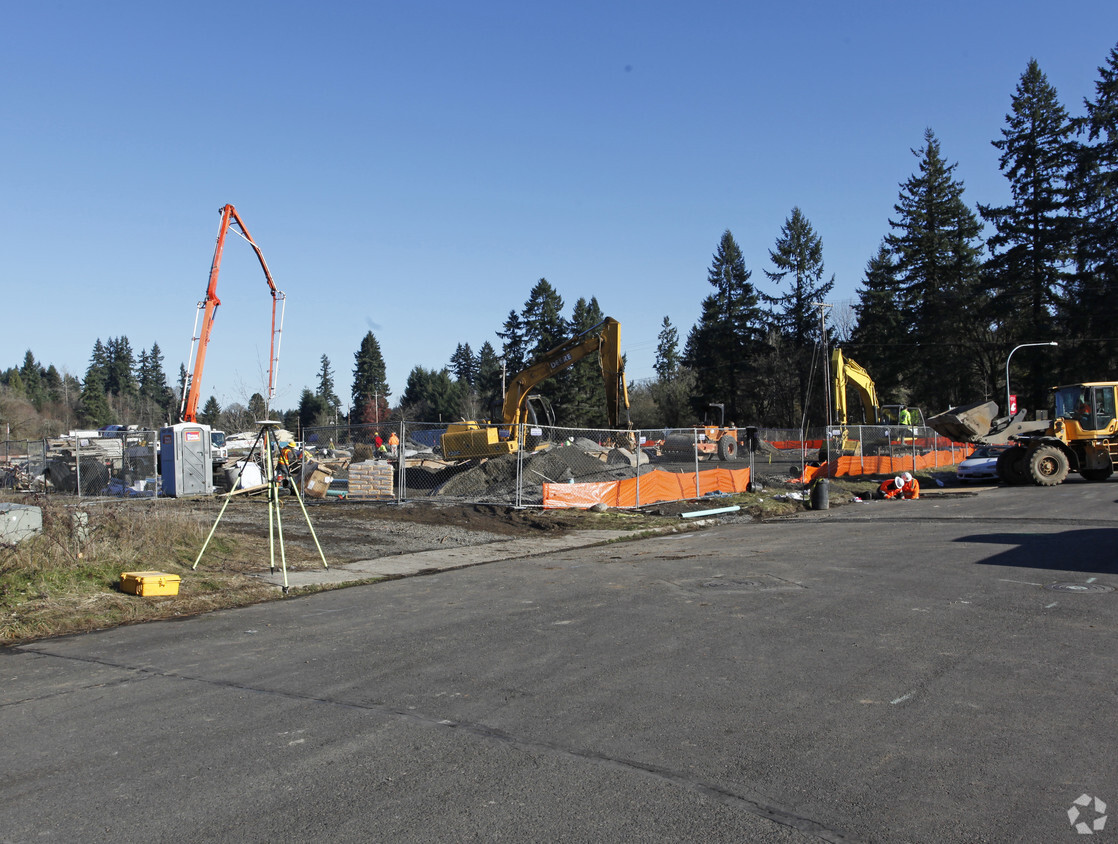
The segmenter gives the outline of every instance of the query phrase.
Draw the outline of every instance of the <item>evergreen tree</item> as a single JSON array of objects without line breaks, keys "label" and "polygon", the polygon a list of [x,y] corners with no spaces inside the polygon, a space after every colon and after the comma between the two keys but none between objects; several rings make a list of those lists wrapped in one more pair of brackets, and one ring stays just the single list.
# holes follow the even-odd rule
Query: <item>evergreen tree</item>
[{"label": "evergreen tree", "polygon": [[492,344],[486,341],[479,351],[477,361],[476,390],[483,415],[490,419],[499,414],[493,411],[493,404],[503,402],[502,377],[502,365]]},{"label": "evergreen tree", "polygon": [[741,422],[752,417],[756,409],[751,397],[758,376],[754,365],[764,350],[764,318],[758,293],[750,281],[751,272],[746,269],[743,254],[728,229],[722,236],[708,275],[708,281],[715,291],[703,300],[700,318],[689,334],[683,357],[684,363],[695,371],[697,395],[693,398],[693,408],[702,417],[711,403],[724,403],[727,422]]},{"label": "evergreen tree", "polygon": [[1076,372],[1081,371],[1084,354],[1091,359],[1093,371],[1108,373],[1118,369],[1118,341],[1114,327],[1118,322],[1118,46],[1110,51],[1106,64],[1098,68],[1094,99],[1085,101],[1086,115],[1074,121],[1074,126],[1087,142],[1076,144],[1075,204],[1079,225],[1076,241],[1075,273],[1070,300],[1065,313],[1067,335],[1083,337],[1088,343],[1085,349],[1071,342],[1062,349]]},{"label": "evergreen tree", "polygon": [[314,393],[307,387],[302,392],[298,410],[300,429],[305,430],[306,428],[324,426],[332,420],[332,408],[325,397],[320,393]]},{"label": "evergreen tree", "polygon": [[462,397],[462,389],[460,383],[453,381],[448,370],[429,370],[417,365],[409,375],[404,393],[401,400],[401,405],[407,417],[415,421],[428,422],[447,422],[457,420]]},{"label": "evergreen tree", "polygon": [[472,389],[474,387],[477,375],[478,361],[468,343],[459,343],[450,361],[450,367],[456,379],[461,383]]},{"label": "evergreen tree", "polygon": [[323,354],[320,360],[319,380],[317,394],[321,398],[332,415],[336,413],[341,404],[340,398],[336,395],[332,368],[327,355]]},{"label": "evergreen tree", "polygon": [[502,339],[502,356],[505,361],[506,371],[510,376],[519,372],[526,368],[528,356],[528,347],[525,335],[525,328],[520,316],[515,310],[511,310],[503,325],[504,331],[495,333]]},{"label": "evergreen tree", "polygon": [[218,427],[221,414],[221,407],[215,396],[211,395],[205,404],[202,411],[198,415],[198,420],[201,424],[208,425],[212,427]]},{"label": "evergreen tree", "polygon": [[657,347],[654,365],[654,369],[660,382],[667,382],[676,375],[680,367],[679,340],[678,330],[672,325],[669,317],[665,315],[657,340]]},{"label": "evergreen tree", "polygon": [[[1013,204],[1004,207],[978,206],[982,217],[996,229],[986,242],[991,254],[985,269],[991,296],[988,322],[996,324],[1003,339],[1001,356],[1019,343],[1046,341],[1056,336],[1055,319],[1067,280],[1065,268],[1073,253],[1073,235],[1068,209],[1072,162],[1069,140],[1072,125],[1054,90],[1034,59],[1030,61],[1018,84],[1000,140],[991,143],[1002,152],[998,164],[1011,185]],[[1024,394],[1023,405],[1034,408],[1046,405],[1052,370],[1032,366],[1012,379]]]},{"label": "evergreen tree", "polygon": [[541,278],[532,289],[521,313],[524,330],[525,344],[529,350],[527,363],[529,364],[571,336],[571,327],[562,315],[564,304],[561,296],[545,278]]},{"label": "evergreen tree", "polygon": [[855,310],[858,319],[846,352],[873,375],[880,399],[884,403],[900,403],[898,392],[903,382],[909,350],[905,344],[905,318],[901,310],[902,293],[892,256],[886,244],[882,242],[877,253],[868,261]]},{"label": "evergreen tree", "polygon": [[[795,418],[802,415],[807,404],[814,351],[820,340],[820,321],[817,303],[824,302],[834,287],[834,278],[824,282],[824,271],[822,241],[800,209],[794,207],[769,255],[775,270],[766,272],[767,277],[779,287],[788,281],[786,292],[775,296],[763,295],[763,299],[773,307],[773,322],[783,339],[786,358],[791,364],[792,381],[784,383],[782,416]],[[820,407],[820,422],[825,416],[825,408]]]},{"label": "evergreen tree", "polygon": [[387,397],[391,394],[386,379],[386,369],[378,341],[370,330],[363,339],[360,348],[355,354],[355,365],[352,392],[352,413],[361,423],[379,423],[388,419]]},{"label": "evergreen tree", "polygon": [[264,420],[268,418],[268,410],[266,402],[261,393],[257,392],[250,397],[248,405],[248,412],[254,422]]},{"label": "evergreen tree", "polygon": [[42,382],[40,367],[30,349],[25,352],[24,362],[20,370],[20,374],[25,395],[38,412],[42,410],[45,398],[45,393]]},{"label": "evergreen tree", "polygon": [[913,364],[907,375],[917,403],[930,408],[946,408],[970,401],[990,387],[990,372],[983,372],[978,340],[985,297],[980,283],[978,239],[982,226],[962,199],[964,185],[952,176],[957,165],[944,162],[939,141],[928,128],[923,149],[913,152],[920,160],[919,171],[903,183],[898,203],[894,207],[898,217],[889,221],[893,231],[885,238],[895,258],[896,273],[902,290],[907,340],[913,353],[908,357]]},{"label": "evergreen tree", "polygon": [[113,415],[109,406],[101,369],[92,361],[83,382],[78,411],[79,418],[84,426],[91,428],[98,428],[112,423]]},{"label": "evergreen tree", "polygon": [[[557,402],[562,412],[558,415],[564,425],[579,428],[601,428],[607,425],[606,391],[601,361],[596,353],[578,361],[560,376],[561,387],[557,394]],[[605,317],[595,296],[588,301],[584,298],[579,298],[574,307],[568,330],[571,337],[578,336],[598,326]]]},{"label": "evergreen tree", "polygon": [[127,337],[123,336],[117,338],[109,338],[107,345],[107,365],[105,383],[107,391],[114,396],[132,397],[138,393],[138,386],[134,375],[135,363],[135,357]]}]

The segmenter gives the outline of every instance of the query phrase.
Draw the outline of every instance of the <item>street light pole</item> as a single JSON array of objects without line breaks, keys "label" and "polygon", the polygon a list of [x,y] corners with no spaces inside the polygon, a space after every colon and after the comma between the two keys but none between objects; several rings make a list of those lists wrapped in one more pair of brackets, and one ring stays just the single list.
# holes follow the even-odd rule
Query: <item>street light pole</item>
[{"label": "street light pole", "polygon": [[1050,341],[1048,342],[1038,342],[1021,344],[1012,349],[1007,357],[1006,364],[1006,397],[1005,416],[1009,418],[1011,405],[1010,376],[1010,361],[1014,353],[1021,348],[1039,346],[1058,346],[1058,341]]}]

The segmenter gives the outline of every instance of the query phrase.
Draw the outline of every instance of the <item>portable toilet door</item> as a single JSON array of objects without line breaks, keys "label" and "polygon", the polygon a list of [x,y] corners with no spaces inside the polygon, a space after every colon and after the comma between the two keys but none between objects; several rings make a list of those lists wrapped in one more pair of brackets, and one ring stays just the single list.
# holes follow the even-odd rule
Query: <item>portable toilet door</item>
[{"label": "portable toilet door", "polygon": [[214,490],[212,475],[212,446],[209,426],[195,423],[179,423],[162,429],[159,434],[161,471],[163,495],[173,497],[185,497],[195,495],[211,495]]}]

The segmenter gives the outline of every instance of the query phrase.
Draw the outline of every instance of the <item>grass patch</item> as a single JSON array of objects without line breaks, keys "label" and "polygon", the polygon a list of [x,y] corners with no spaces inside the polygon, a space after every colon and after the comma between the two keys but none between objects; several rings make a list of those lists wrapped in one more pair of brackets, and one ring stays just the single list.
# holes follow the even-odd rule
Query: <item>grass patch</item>
[{"label": "grass patch", "polygon": [[[186,616],[221,608],[246,605],[277,597],[276,589],[246,573],[259,570],[258,553],[246,549],[253,543],[237,535],[215,537],[197,573],[190,568],[213,522],[209,515],[163,501],[73,504],[59,498],[20,499],[42,509],[43,533],[12,546],[0,546],[0,645],[150,620]],[[118,589],[122,571],[158,570],[181,576],[180,595],[146,598],[123,593]]]}]

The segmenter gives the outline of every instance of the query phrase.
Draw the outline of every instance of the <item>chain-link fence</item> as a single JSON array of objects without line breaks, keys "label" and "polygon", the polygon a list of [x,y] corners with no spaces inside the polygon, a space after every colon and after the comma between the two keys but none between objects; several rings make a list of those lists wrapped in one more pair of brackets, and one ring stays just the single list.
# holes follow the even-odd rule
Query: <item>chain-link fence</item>
[{"label": "chain-link fence", "polygon": [[74,436],[33,440],[5,441],[0,456],[0,484],[4,489],[42,494],[64,494],[82,496],[153,497],[159,495],[158,437],[156,431],[129,431],[110,436]]}]

